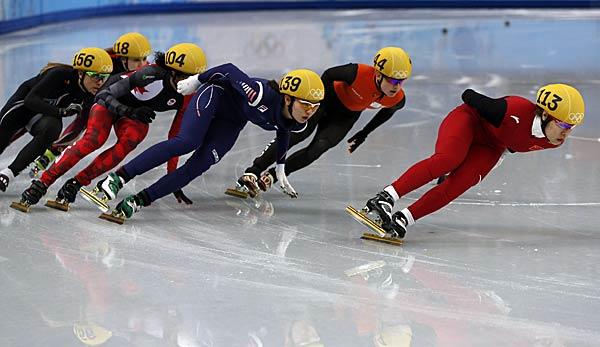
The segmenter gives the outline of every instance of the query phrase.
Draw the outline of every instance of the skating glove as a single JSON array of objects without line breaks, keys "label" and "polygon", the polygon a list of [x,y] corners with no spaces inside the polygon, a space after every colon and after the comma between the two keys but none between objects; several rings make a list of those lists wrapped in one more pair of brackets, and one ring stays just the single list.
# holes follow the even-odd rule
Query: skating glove
[{"label": "skating glove", "polygon": [[141,106],[141,107],[133,109],[129,116],[129,118],[141,121],[142,122],[149,124],[155,119],[156,115],[155,111],[150,108],[146,106]]},{"label": "skating glove", "polygon": [[186,196],[181,189],[178,190],[173,193],[179,204],[180,203],[186,203],[184,204],[189,205],[193,204],[193,201]]},{"label": "skating glove", "polygon": [[59,113],[60,117],[68,117],[77,115],[81,114],[82,110],[82,105],[80,104],[72,103],[66,107],[62,108],[59,109]]},{"label": "skating glove", "polygon": [[348,139],[348,145],[349,143],[348,150],[351,154],[352,153],[364,142],[367,136],[367,133],[361,130]]},{"label": "skating glove", "polygon": [[178,82],[177,85],[177,92],[183,95],[189,95],[195,92],[201,84],[201,83],[198,79],[198,75],[194,75]]},{"label": "skating glove", "polygon": [[277,164],[276,167],[276,174],[277,178],[280,183],[280,187],[282,188],[283,192],[292,198],[297,198],[298,196],[297,192],[294,189],[289,182],[285,173],[285,164]]}]

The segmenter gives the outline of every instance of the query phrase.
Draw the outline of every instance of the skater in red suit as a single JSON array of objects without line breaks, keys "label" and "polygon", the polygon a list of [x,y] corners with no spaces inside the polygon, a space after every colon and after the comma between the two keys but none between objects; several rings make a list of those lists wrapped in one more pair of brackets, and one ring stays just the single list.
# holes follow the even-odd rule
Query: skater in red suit
[{"label": "skater in red suit", "polygon": [[[540,88],[535,103],[516,95],[494,99],[468,89],[461,95],[464,103],[449,113],[440,125],[434,155],[415,164],[394,182],[366,203],[365,211],[378,215],[382,222],[382,228],[388,233],[388,237],[403,238],[407,228],[417,220],[442,208],[461,195],[471,187],[479,183],[494,167],[505,151],[516,152],[525,152],[555,148],[561,145],[571,133],[574,127],[582,123],[584,116],[584,101],[580,93],[573,87],[563,84],[550,84]],[[447,179],[427,192],[420,198],[407,208],[392,214],[393,203],[408,193],[447,173]]]}]

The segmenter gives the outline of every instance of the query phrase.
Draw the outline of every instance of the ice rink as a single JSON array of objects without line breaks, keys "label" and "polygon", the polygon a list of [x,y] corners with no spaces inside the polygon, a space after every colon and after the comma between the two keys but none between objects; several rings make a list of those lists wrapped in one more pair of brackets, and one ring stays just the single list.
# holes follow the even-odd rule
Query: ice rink
[{"label": "ice rink", "polygon": [[[390,45],[402,47],[411,55],[414,65],[412,78],[404,84],[408,105],[372,134],[354,154],[349,155],[343,142],[312,165],[289,178],[301,197],[293,201],[275,188],[256,200],[240,200],[223,194],[275,135],[249,123],[234,148],[218,164],[183,190],[195,201],[191,206],[179,205],[172,195],[158,201],[121,226],[98,219],[99,211],[80,197],[68,214],[36,205],[28,215],[8,207],[30,183],[26,172],[15,179],[0,200],[0,346],[82,346],[81,340],[101,346],[295,347],[448,346],[600,346],[600,154],[600,91],[600,11],[503,11],[363,10],[359,11],[218,13],[116,17],[68,22],[0,36],[0,96],[3,104],[22,81],[36,74],[47,61],[70,62],[73,52],[84,46],[109,47],[122,32],[138,31],[149,37],[154,49],[164,50],[176,42],[195,42],[205,50],[210,66],[232,61],[251,75],[275,79],[288,69],[307,67],[321,73],[325,68],[350,62],[370,63],[377,49]],[[586,121],[560,149],[508,155],[500,167],[448,207],[421,220],[409,230],[403,247],[359,240],[364,228],[343,212],[347,203],[359,207],[416,161],[431,155],[439,122],[458,104],[463,90],[470,87],[492,96],[519,95],[531,98],[542,84],[566,82],[580,89],[586,100]],[[149,136],[134,154],[165,138],[173,113],[164,113],[152,124]],[[165,174],[162,166],[128,183],[123,193],[137,192]],[[6,167],[30,136],[25,136],[0,155],[0,168]],[[433,185],[428,185],[403,198],[397,206],[403,209]],[[77,171],[73,170],[49,189],[48,199]],[[367,111],[349,135],[361,129],[374,113]],[[89,157],[74,169],[82,168],[93,159]]]}]

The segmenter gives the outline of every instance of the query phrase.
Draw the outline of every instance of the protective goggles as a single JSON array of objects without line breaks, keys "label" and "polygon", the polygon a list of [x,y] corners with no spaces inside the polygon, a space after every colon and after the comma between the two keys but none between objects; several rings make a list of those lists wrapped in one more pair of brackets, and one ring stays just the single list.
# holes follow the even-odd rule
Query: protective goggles
[{"label": "protective goggles", "polygon": [[564,130],[568,130],[572,129],[575,125],[564,122],[561,121],[555,118],[552,118],[553,122],[560,128]]},{"label": "protective goggles", "polygon": [[103,80],[107,79],[110,75],[111,74],[105,73],[100,73],[88,71],[86,71],[85,74],[90,77],[99,80]]},{"label": "protective goggles", "polygon": [[387,76],[383,76],[387,82],[394,86],[399,86],[406,80],[404,79],[397,79],[391,78]]},{"label": "protective goggles", "polygon": [[312,103],[308,101],[300,99],[296,99],[296,100],[304,111],[308,113],[308,112],[312,112],[316,111],[319,107],[320,106],[320,102],[316,103]]}]

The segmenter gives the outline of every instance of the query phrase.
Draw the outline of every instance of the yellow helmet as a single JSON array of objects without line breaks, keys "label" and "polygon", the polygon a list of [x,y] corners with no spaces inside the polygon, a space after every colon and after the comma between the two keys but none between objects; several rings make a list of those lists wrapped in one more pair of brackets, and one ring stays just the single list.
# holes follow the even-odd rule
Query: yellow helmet
[{"label": "yellow helmet", "polygon": [[197,45],[190,43],[181,43],[173,46],[168,49],[165,54],[165,62],[168,67],[186,74],[191,75],[201,73],[205,71],[207,67],[206,57],[202,49]]},{"label": "yellow helmet", "polygon": [[99,346],[103,344],[107,341],[112,337],[112,332],[100,326],[93,324],[86,324],[74,323],[73,331],[77,338],[83,343],[88,346]]},{"label": "yellow helmet", "polygon": [[289,72],[282,77],[279,84],[279,91],[284,94],[300,99],[315,103],[323,100],[325,91],[324,90],[324,86],[322,81],[318,74],[313,71],[305,69],[297,69]]},{"label": "yellow helmet", "polygon": [[540,88],[537,93],[536,105],[546,111],[549,115],[558,120],[573,125],[577,125],[582,123],[584,119],[585,107],[583,98],[579,91],[573,87],[565,84],[549,84]]},{"label": "yellow helmet", "polygon": [[384,75],[394,79],[406,79],[410,77],[412,70],[412,63],[410,57],[403,49],[396,47],[384,47],[378,51],[374,58],[374,68]]},{"label": "yellow helmet", "polygon": [[74,55],[72,66],[78,70],[107,74],[112,72],[113,68],[112,60],[109,54],[103,49],[95,47],[88,47],[80,50]]},{"label": "yellow helmet", "polygon": [[139,33],[135,32],[130,32],[121,36],[114,42],[113,46],[113,50],[116,55],[125,57],[134,58],[144,58],[150,55],[152,50],[150,43],[147,38],[143,35]]}]

